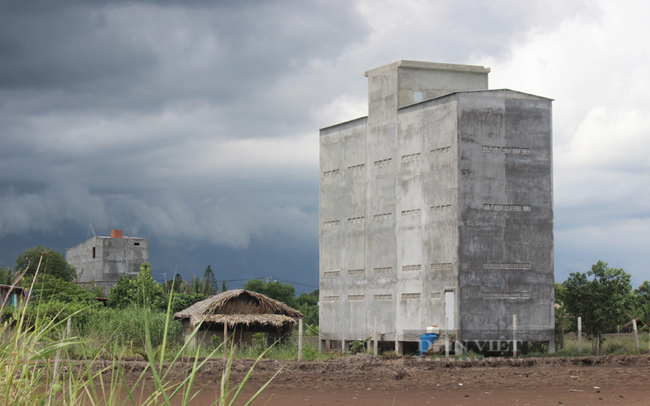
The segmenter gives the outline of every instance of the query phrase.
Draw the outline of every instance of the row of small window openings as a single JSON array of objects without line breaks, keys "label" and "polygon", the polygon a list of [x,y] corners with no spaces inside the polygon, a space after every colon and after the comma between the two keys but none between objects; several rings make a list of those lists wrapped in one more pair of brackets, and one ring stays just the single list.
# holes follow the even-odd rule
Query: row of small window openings
[{"label": "row of small window openings", "polygon": [[[483,292],[482,295],[483,299],[531,299],[531,292]],[[414,300],[421,299],[421,293],[401,293],[401,300]],[[378,294],[373,297],[375,301],[383,301],[392,300],[392,294]],[[365,295],[348,295],[347,297],[348,301],[365,301]],[[338,302],[340,297],[336,295],[332,295],[323,297],[324,302]],[[441,299],[442,296],[441,292],[431,292],[431,299]]]},{"label": "row of small window openings", "polygon": [[482,292],[483,299],[530,299],[532,293],[528,292]]},{"label": "row of small window openings", "polygon": [[[432,206],[430,210],[432,214],[433,213],[441,211],[452,211],[452,205],[440,205],[438,206]],[[381,213],[373,216],[373,221],[381,221],[388,220],[392,219],[392,213]],[[410,209],[408,210],[403,210],[401,213],[402,216],[421,216],[421,209]],[[365,215],[360,217],[348,218],[348,224],[359,224],[365,222]],[[337,226],[341,223],[337,220],[333,221],[323,222],[324,227],[332,227]],[[526,211],[531,211],[529,210],[523,210]]]},{"label": "row of small window openings", "polygon": [[483,269],[487,270],[502,269],[514,269],[531,270],[531,263],[483,263]]},{"label": "row of small window openings", "polygon": [[451,146],[445,146],[447,147],[436,148],[438,149],[433,149],[429,152],[434,155],[437,155],[451,152]]},{"label": "row of small window openings", "polygon": [[406,265],[402,266],[402,271],[406,272],[411,271],[421,271],[422,267],[422,265],[421,264],[418,264],[414,265]]},{"label": "row of small window openings", "polygon": [[531,212],[531,205],[517,205],[497,204],[483,204],[483,210],[502,211],[518,211]]},{"label": "row of small window openings", "polygon": [[[418,160],[421,158],[421,153],[417,153],[407,154],[401,156],[402,161],[406,162]],[[451,152],[451,146],[448,146],[430,150],[430,153],[436,155]],[[392,160],[392,158],[387,158],[379,160],[373,162],[375,167],[380,167],[388,165]],[[365,164],[359,164],[357,165],[349,166],[347,171],[359,171],[364,169]],[[340,169],[333,169],[335,170],[325,171],[323,176],[331,176],[336,175],[340,173]]]},{"label": "row of small window openings", "polygon": [[516,154],[521,154],[526,155],[530,154],[530,148],[511,147],[489,146],[482,146],[482,152],[487,153],[493,153]]},{"label": "row of small window openings", "polygon": [[[410,300],[421,299],[421,293],[401,293],[401,300]],[[385,301],[392,300],[392,294],[377,294],[372,297],[376,301]],[[357,294],[359,295],[347,295],[348,301],[365,301],[365,295]],[[324,302],[339,302],[339,296],[324,296]],[[441,292],[431,292],[431,299],[441,299],[442,297]]]},{"label": "row of small window openings", "polygon": [[430,208],[430,212],[433,213],[443,211],[451,211],[452,209],[452,205],[450,204],[446,205],[441,205],[433,206]]},{"label": "row of small window openings", "polygon": [[340,170],[341,169],[333,169],[335,170],[326,171],[322,174],[327,177],[328,176],[333,176],[339,174]]},{"label": "row of small window openings", "polygon": [[[127,260],[123,259],[104,259],[105,262],[110,262],[123,263]],[[143,260],[128,260],[128,263],[131,264],[140,264],[146,262]]]},{"label": "row of small window openings", "polygon": [[408,162],[418,160],[420,159],[421,153],[415,153],[411,154],[403,155],[401,157],[402,162]]},{"label": "row of small window openings", "polygon": [[[529,270],[531,269],[531,263],[487,263],[483,263],[483,269],[488,270],[512,269]],[[452,269],[452,263],[432,263],[429,268],[434,271],[448,270]],[[402,271],[408,272],[409,271],[422,271],[422,264],[414,264],[412,265],[406,265],[402,266]],[[374,268],[374,273],[378,274],[392,273],[392,267],[381,267],[377,268]],[[364,269],[352,269],[354,270],[348,270],[348,276],[362,276],[364,273]],[[324,277],[336,277],[340,276],[341,272],[340,270],[336,270],[332,271],[324,271]]]},{"label": "row of small window openings", "polygon": [[[435,271],[446,270],[452,270],[452,263],[433,263],[430,265],[430,269]],[[401,267],[403,271],[422,271],[422,264],[414,264],[412,265],[405,265]],[[387,274],[393,272],[393,267],[378,267],[373,270],[375,274]],[[364,275],[364,269],[354,269],[352,270],[348,270],[348,276],[360,276]],[[340,270],[335,270],[331,271],[324,271],[324,277],[336,277],[340,276],[341,272]]]},{"label": "row of small window openings", "polygon": [[[451,146],[448,146],[444,147],[436,148],[429,151],[433,155],[438,155],[447,153],[451,152]],[[421,155],[420,153],[414,153],[412,154],[402,155],[402,158],[401,156],[403,162],[407,162],[420,159]]]},{"label": "row of small window openings", "polygon": [[392,160],[392,158],[387,158],[385,159],[374,161],[374,166],[376,167],[380,167],[388,165]]}]

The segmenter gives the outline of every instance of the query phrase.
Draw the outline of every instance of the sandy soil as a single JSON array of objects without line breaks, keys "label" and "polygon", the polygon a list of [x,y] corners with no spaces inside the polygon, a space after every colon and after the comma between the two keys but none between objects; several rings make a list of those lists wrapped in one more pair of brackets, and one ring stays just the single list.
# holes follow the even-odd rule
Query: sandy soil
[{"label": "sandy soil", "polygon": [[[461,405],[611,405],[650,405],[650,354],[638,356],[616,356],[581,358],[526,359],[517,360],[490,357],[486,360],[464,361],[438,360],[411,358],[384,360],[368,355],[360,355],[337,359],[308,362],[288,361],[263,361],[258,364],[240,399],[247,399],[282,367],[280,372],[254,404],[259,405]],[[213,403],[219,391],[223,360],[211,360],[197,377],[195,387],[202,388],[193,405],[208,405]],[[239,383],[252,364],[252,360],[234,362],[231,384]],[[142,370],[144,363],[130,362],[125,365],[130,379],[135,379]],[[181,379],[186,374],[182,367],[176,367],[172,372],[174,379]]]}]

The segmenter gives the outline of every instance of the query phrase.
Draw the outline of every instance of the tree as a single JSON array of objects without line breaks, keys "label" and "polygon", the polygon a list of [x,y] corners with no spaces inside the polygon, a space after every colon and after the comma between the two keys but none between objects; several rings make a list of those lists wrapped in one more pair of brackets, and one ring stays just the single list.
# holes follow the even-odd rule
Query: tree
[{"label": "tree", "polygon": [[295,300],[298,305],[305,304],[307,304],[311,306],[317,306],[319,301],[319,289],[317,289],[312,292],[308,294],[303,293],[297,298]]},{"label": "tree", "polygon": [[68,264],[62,254],[49,247],[39,246],[23,251],[16,260],[16,265],[15,272],[21,272],[26,270],[25,276],[33,276],[35,273],[42,254],[43,256],[42,262],[39,271],[40,274],[48,274],[64,280],[70,282],[76,281],[76,270],[72,265]]},{"label": "tree", "polygon": [[650,282],[648,281],[644,281],[639,287],[639,288],[634,290],[634,294],[636,298],[637,305],[642,306],[646,303],[650,303]]},{"label": "tree", "polygon": [[583,324],[593,339],[592,349],[595,355],[597,349],[602,353],[602,333],[608,329],[612,329],[624,318],[630,303],[630,276],[621,269],[609,268],[605,262],[599,260],[587,274],[578,272],[570,274],[569,278],[563,284],[566,289],[564,305],[569,313],[576,317],[582,317]]},{"label": "tree", "polygon": [[209,297],[218,293],[218,283],[209,264],[204,274],[202,292],[205,297]]},{"label": "tree", "polygon": [[[52,275],[46,274],[39,274],[34,283],[34,291],[30,294],[37,297],[42,301],[55,301],[65,303],[83,303],[94,304],[98,303],[94,294],[85,288],[74,283],[65,281]],[[25,286],[31,286],[31,280],[34,279],[30,277],[24,282]]]},{"label": "tree", "polygon": [[197,275],[193,276],[191,284],[189,284],[189,291],[186,293],[195,294],[202,294],[203,290],[203,279]]},{"label": "tree", "polygon": [[0,267],[0,284],[8,285],[12,285],[15,277],[14,272],[8,267],[4,268]]},{"label": "tree", "polygon": [[564,303],[565,298],[567,289],[565,288],[563,284],[557,283],[555,283],[555,303],[561,305]]},{"label": "tree", "polygon": [[291,307],[296,307],[295,298],[295,289],[293,285],[281,283],[282,282],[277,281],[265,283],[260,278],[247,281],[243,288],[255,292],[263,294],[268,297],[282,302]]},{"label": "tree", "polygon": [[319,324],[319,309],[318,305],[319,299],[319,290],[317,289],[309,294],[302,293],[299,297],[295,299],[296,309],[303,313],[305,319],[303,319],[309,335],[313,334],[318,332],[317,327]]},{"label": "tree", "polygon": [[184,280],[181,276],[180,274],[176,273],[174,278],[173,285],[173,291],[177,293],[181,293],[184,286],[183,286],[185,281]]},{"label": "tree", "polygon": [[185,309],[191,306],[197,302],[204,300],[205,298],[204,294],[198,293],[189,294],[183,293],[178,294],[174,294],[173,298],[172,307],[172,313],[176,313]]},{"label": "tree", "polygon": [[224,292],[228,290],[226,283],[226,281],[223,281],[222,284],[222,292]]},{"label": "tree", "polygon": [[109,299],[108,304],[111,307],[124,308],[131,306],[136,306],[152,308],[166,309],[167,302],[166,302],[162,285],[153,280],[151,267],[149,263],[145,262],[140,266],[140,271],[135,279],[126,276],[119,278],[116,285],[109,293]]}]

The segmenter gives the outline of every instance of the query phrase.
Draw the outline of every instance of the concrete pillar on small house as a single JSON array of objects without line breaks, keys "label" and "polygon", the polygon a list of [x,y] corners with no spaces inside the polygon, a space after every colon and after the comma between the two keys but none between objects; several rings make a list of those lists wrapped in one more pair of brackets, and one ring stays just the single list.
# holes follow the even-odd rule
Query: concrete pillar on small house
[{"label": "concrete pillar on small house", "polygon": [[548,341],[548,343],[547,350],[549,354],[555,353],[555,340],[550,340],[552,341]]},{"label": "concrete pillar on small house", "polygon": [[396,351],[396,355],[402,356],[403,354],[403,342],[401,341],[396,340],[395,344],[396,348],[395,353]]}]

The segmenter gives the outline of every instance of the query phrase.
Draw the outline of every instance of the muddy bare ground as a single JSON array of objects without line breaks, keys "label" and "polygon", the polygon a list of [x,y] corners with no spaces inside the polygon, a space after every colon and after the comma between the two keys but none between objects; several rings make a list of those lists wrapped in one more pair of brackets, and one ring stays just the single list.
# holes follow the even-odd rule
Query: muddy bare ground
[{"label": "muddy bare ground", "polygon": [[[241,399],[247,399],[279,370],[281,371],[254,404],[259,405],[392,405],[558,405],[650,405],[650,355],[589,357],[585,358],[533,358],[516,360],[501,358],[462,361],[407,358],[384,360],[366,354],[342,358],[307,362],[265,360],[257,364],[251,379],[245,387]],[[211,405],[219,392],[221,374],[224,364],[223,360],[210,360],[197,376],[195,387],[202,388],[193,405]],[[241,360],[234,362],[231,384],[239,383],[254,361]],[[124,362],[128,380],[134,382],[146,365],[142,362]],[[184,378],[191,362],[176,367],[171,372],[174,381]]]}]

